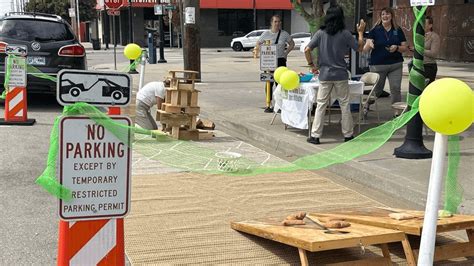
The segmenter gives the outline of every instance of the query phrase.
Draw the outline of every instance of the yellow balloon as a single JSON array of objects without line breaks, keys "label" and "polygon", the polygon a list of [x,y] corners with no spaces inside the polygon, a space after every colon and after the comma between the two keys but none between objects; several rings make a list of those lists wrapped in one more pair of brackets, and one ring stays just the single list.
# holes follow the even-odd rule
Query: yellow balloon
[{"label": "yellow balloon", "polygon": [[280,83],[280,79],[281,75],[282,74],[288,70],[288,68],[283,66],[282,66],[280,67],[279,67],[275,70],[274,75],[274,80],[278,83]]},{"label": "yellow balloon", "polygon": [[474,103],[471,88],[465,83],[457,79],[451,78],[443,78],[436,81],[427,86],[420,97],[419,108],[420,114],[424,122],[428,127],[437,132],[446,135],[452,135],[460,133],[467,129],[472,123],[472,112],[467,111],[472,109]]},{"label": "yellow balloon", "polygon": [[296,72],[291,70],[286,70],[280,77],[280,83],[285,90],[291,90],[295,89],[299,86],[300,80],[299,81],[299,76]]},{"label": "yellow balloon", "polygon": [[124,49],[124,56],[131,60],[135,60],[139,57],[140,57],[142,51],[140,46],[134,43],[131,43],[127,45],[126,46]]}]

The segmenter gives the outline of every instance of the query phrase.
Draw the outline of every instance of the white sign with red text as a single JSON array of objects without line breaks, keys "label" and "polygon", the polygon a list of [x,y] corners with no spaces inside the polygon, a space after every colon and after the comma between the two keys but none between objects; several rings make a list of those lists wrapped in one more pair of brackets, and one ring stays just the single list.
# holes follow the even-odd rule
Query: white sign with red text
[{"label": "white sign with red text", "polygon": [[[59,171],[60,183],[72,191],[72,201],[59,200],[59,215],[62,220],[88,220],[125,217],[130,208],[130,162],[131,158],[130,135],[130,129],[120,129],[120,139],[102,125],[98,124],[88,117],[64,117],[60,120],[59,157]],[[113,117],[114,122],[128,126],[132,123],[128,117]]]},{"label": "white sign with red text", "polygon": [[412,6],[428,6],[435,5],[435,0],[410,0],[411,7]]}]

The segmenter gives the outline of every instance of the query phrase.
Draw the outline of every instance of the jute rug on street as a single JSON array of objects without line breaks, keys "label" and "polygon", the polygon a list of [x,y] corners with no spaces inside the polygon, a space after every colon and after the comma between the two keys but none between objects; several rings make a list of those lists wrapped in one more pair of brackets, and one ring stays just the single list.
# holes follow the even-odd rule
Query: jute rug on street
[{"label": "jute rug on street", "polygon": [[[230,228],[229,222],[268,217],[283,217],[297,211],[315,211],[334,210],[351,207],[372,206],[380,206],[377,202],[312,172],[302,171],[294,173],[287,173],[253,176],[202,175],[193,173],[166,173],[158,175],[133,175],[132,202],[132,210],[125,220],[125,235],[127,256],[133,265],[205,264],[210,265],[222,264],[245,265],[299,265],[298,249],[235,231]],[[325,263],[339,261],[350,258],[363,258],[382,255],[377,247],[370,247],[363,256],[358,248],[308,254],[310,262]],[[400,244],[390,245],[393,260],[403,265],[404,257]]]}]

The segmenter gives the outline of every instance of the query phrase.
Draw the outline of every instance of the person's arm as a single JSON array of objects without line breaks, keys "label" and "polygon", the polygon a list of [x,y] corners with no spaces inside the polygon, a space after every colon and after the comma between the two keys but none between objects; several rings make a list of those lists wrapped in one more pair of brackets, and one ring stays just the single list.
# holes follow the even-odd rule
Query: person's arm
[{"label": "person's arm", "polygon": [[157,109],[160,110],[161,110],[162,104],[164,101],[163,99],[157,96],[156,95],[157,103]]},{"label": "person's arm", "polygon": [[365,52],[369,52],[374,49],[374,43],[373,39],[367,39],[364,46],[363,45],[363,50],[361,51]]},{"label": "person's arm", "polygon": [[406,38],[404,34],[403,30],[399,29],[397,31],[399,32],[401,44],[399,45],[391,45],[389,49],[389,51],[390,53],[397,52],[403,53],[409,50],[407,43]]},{"label": "person's arm", "polygon": [[362,18],[359,23],[357,28],[358,30],[358,47],[357,51],[360,52],[362,52],[364,47],[363,33],[364,33],[366,25],[365,21]]},{"label": "person's arm", "polygon": [[424,53],[427,56],[432,58],[436,58],[438,56],[440,47],[440,40],[439,36],[435,35],[432,35],[432,40],[430,50],[425,50]]},{"label": "person's arm", "polygon": [[288,46],[286,51],[286,55],[287,57],[289,53],[294,49],[295,45],[294,41],[292,40],[294,39],[290,39],[288,43]]},{"label": "person's arm", "polygon": [[316,73],[318,69],[316,65],[313,61],[312,59],[312,55],[311,53],[313,49],[310,48],[308,44],[304,51],[306,60],[308,64],[309,68],[310,66],[313,73]]}]

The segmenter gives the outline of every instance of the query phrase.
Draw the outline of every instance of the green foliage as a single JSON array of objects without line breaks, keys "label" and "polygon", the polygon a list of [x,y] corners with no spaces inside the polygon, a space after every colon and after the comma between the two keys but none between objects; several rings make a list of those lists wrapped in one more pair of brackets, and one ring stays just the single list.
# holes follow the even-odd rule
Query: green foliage
[{"label": "green foliage", "polygon": [[[70,22],[71,18],[69,17],[68,10],[70,6],[69,0],[47,0],[49,1],[41,0],[30,0],[26,5],[25,10],[28,12],[35,12],[51,14],[55,14],[60,16],[64,19]],[[89,21],[93,19],[97,16],[97,12],[95,8],[96,4],[96,0],[80,0],[79,3],[80,21]]]}]

